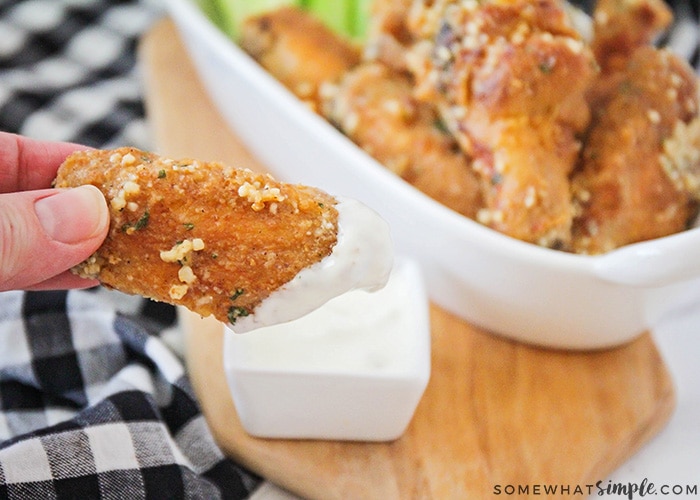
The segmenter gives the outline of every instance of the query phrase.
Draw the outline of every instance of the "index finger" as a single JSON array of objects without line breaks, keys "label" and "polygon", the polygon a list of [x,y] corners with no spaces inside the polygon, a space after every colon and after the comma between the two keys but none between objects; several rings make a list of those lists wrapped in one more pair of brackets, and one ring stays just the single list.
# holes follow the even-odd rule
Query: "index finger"
[{"label": "index finger", "polygon": [[50,187],[58,168],[68,155],[77,150],[90,149],[85,146],[72,143],[47,141],[42,141],[6,132],[0,132],[0,193],[41,189]]}]

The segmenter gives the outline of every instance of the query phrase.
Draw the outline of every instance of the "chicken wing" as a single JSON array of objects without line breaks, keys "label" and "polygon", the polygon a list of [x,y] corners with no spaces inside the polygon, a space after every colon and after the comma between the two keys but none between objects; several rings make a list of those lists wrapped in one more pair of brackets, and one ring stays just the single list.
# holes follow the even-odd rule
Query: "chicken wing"
[{"label": "chicken wing", "polygon": [[592,45],[596,58],[605,74],[625,67],[627,61],[636,49],[649,44],[665,29],[669,26],[673,18],[672,9],[662,0],[598,0],[594,8],[593,21],[594,33]]},{"label": "chicken wing", "polygon": [[688,124],[698,120],[698,82],[690,67],[670,52],[649,47],[643,47],[634,52],[614,89],[608,94],[601,107],[595,109],[595,115],[582,156],[583,168],[574,177],[573,190],[579,213],[575,220],[573,248],[575,252],[593,254],[605,252],[622,245],[668,235],[686,229],[697,205],[692,192],[673,177],[675,160],[682,157],[682,150],[669,151],[670,141],[682,141]]},{"label": "chicken wing", "polygon": [[318,112],[320,99],[319,94],[324,83],[337,80],[346,71],[360,62],[360,49],[338,36],[321,22],[303,10],[293,7],[284,7],[247,19],[242,25],[239,45],[255,59],[269,72],[312,109]]},{"label": "chicken wing", "polygon": [[573,214],[570,195],[569,175],[574,167],[581,145],[578,137],[587,126],[590,116],[585,94],[597,70],[592,52],[574,29],[566,10],[558,1],[496,0],[469,2],[443,0],[424,2],[423,9],[412,9],[411,29],[421,37],[412,50],[409,63],[417,81],[417,94],[421,99],[436,103],[443,118],[463,149],[474,159],[474,167],[484,179],[486,207],[479,216],[480,221],[499,231],[519,239],[552,247],[566,246],[569,242]]},{"label": "chicken wing", "polygon": [[473,219],[482,203],[479,181],[465,155],[459,150],[453,138],[440,128],[440,121],[432,107],[413,98],[413,86],[407,76],[378,63],[366,63],[349,72],[340,82],[323,107],[324,115],[357,144],[386,167],[429,196],[458,212]]},{"label": "chicken wing", "polygon": [[[314,188],[277,182],[272,177],[226,166],[216,162],[205,163],[190,159],[172,160],[131,148],[121,148],[116,150],[78,152],[69,157],[59,169],[55,183],[56,188],[92,184],[100,188],[110,205],[111,225],[107,239],[93,256],[73,270],[78,274],[96,278],[107,286],[131,294],[139,294],[156,300],[184,306],[203,316],[213,315],[219,320],[233,324],[238,320],[254,313],[260,304],[304,270],[334,253],[339,241],[339,204],[335,198]],[[370,258],[386,267],[386,254],[363,240],[354,253],[355,262],[360,262],[363,249],[372,254]],[[336,268],[346,264],[337,261]]]}]

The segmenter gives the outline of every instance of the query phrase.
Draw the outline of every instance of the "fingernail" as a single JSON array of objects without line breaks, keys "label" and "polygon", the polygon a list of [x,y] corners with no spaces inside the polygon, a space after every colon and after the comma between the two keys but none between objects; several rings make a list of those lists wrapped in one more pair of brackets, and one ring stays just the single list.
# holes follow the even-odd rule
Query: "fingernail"
[{"label": "fingernail", "polygon": [[48,197],[38,200],[35,204],[35,211],[40,222],[46,233],[54,240],[70,244],[75,244],[93,237],[102,231],[108,222],[108,216],[106,203],[102,194],[96,187],[89,185],[60,191]]}]

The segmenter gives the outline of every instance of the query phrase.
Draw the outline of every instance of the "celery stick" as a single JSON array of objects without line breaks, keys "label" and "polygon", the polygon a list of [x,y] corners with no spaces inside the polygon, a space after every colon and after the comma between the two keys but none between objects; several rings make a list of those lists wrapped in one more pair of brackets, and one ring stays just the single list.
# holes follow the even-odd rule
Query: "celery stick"
[{"label": "celery stick", "polygon": [[371,5],[374,0],[355,0],[354,3],[353,15],[351,19],[351,34],[352,38],[358,41],[364,40],[366,36],[371,15],[370,16]]},{"label": "celery stick", "polygon": [[219,9],[228,27],[226,31],[230,37],[237,38],[239,25],[248,17],[286,5],[298,5],[300,1],[294,0],[218,0]]},{"label": "celery stick", "polygon": [[216,10],[219,12],[220,20],[219,25],[222,31],[231,38],[234,38],[237,31],[236,26],[237,18],[234,6],[233,5],[234,1],[218,0],[210,0],[216,6]]},{"label": "celery stick", "polygon": [[197,0],[196,4],[207,17],[218,26],[221,27],[222,21],[218,6],[215,0]]},{"label": "celery stick", "polygon": [[230,28],[229,23],[231,18],[223,15],[219,7],[219,2],[216,0],[197,0],[197,5],[208,18],[221,30],[225,33],[229,32]]},{"label": "celery stick", "polygon": [[369,17],[370,6],[373,0],[301,0],[301,6],[311,12],[337,33],[350,38],[360,41],[366,34]]}]

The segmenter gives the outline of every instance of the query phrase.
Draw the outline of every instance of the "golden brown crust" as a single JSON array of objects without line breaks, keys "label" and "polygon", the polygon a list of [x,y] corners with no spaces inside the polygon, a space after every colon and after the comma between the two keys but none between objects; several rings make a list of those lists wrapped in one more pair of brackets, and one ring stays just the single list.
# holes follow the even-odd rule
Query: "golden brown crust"
[{"label": "golden brown crust", "polygon": [[398,71],[407,71],[406,55],[415,38],[408,27],[408,14],[412,8],[413,0],[375,0],[370,7],[370,16],[364,50],[364,59],[372,61],[378,61]]},{"label": "golden brown crust", "polygon": [[[671,11],[662,0],[598,0],[591,39],[587,28],[580,34],[570,11],[561,0],[469,0],[377,0],[373,5],[364,62],[337,75],[337,92],[326,95],[325,116],[382,164],[436,200],[500,232],[527,242],[579,253],[599,253],[630,243],[682,231],[695,215],[700,195],[700,123],[696,78],[684,62],[653,47],[650,42],[671,22]],[[314,40],[313,31],[297,31],[298,40],[285,46],[290,54],[304,55],[302,39]],[[324,68],[333,57],[317,50],[305,60],[310,67]],[[440,137],[430,123],[435,112],[448,133]],[[450,151],[453,144],[459,145],[461,152]],[[460,165],[468,165],[468,175]]]},{"label": "golden brown crust", "polygon": [[348,72],[324,104],[323,113],[349,137],[378,161],[421,191],[461,214],[474,218],[482,202],[479,181],[465,155],[460,152],[453,138],[439,127],[439,118],[432,107],[413,98],[413,85],[407,76],[379,63],[365,63]]},{"label": "golden brown crust", "polygon": [[656,37],[672,23],[673,13],[670,7],[662,0],[597,0],[594,11],[593,19],[594,23],[594,34],[592,45],[596,58],[604,73],[622,69],[636,49],[651,44]]},{"label": "golden brown crust", "polygon": [[688,193],[696,200],[700,200],[700,113],[689,122],[678,121],[671,134],[663,141],[663,150],[660,160],[665,172],[677,188]]},{"label": "golden brown crust", "polygon": [[618,83],[608,94],[598,92],[598,104],[582,157],[583,169],[574,176],[573,188],[580,212],[574,224],[574,251],[581,253],[602,253],[622,245],[664,236],[684,230],[695,211],[695,204],[690,193],[674,183],[663,166],[663,143],[672,136],[679,125],[689,122],[698,115],[697,81],[689,67],[672,54],[649,47],[642,47],[635,52],[617,79]]},{"label": "golden brown crust", "polygon": [[417,80],[417,94],[423,99],[436,103],[443,117],[465,152],[474,159],[474,166],[484,179],[486,205],[479,220],[492,228],[519,239],[557,248],[569,242],[572,214],[568,177],[575,164],[580,145],[577,135],[588,125],[589,115],[585,92],[596,71],[593,54],[573,29],[561,4],[555,0],[532,2],[525,0],[502,1],[492,0],[478,3],[432,2],[413,12],[412,30],[422,38],[414,47],[410,66]]},{"label": "golden brown crust", "polygon": [[350,68],[360,62],[360,52],[355,46],[337,36],[322,23],[302,10],[291,7],[283,7],[273,11],[249,18],[243,24],[241,31],[240,46],[298,97],[305,102],[316,112],[319,108],[319,94],[324,83],[334,81]]},{"label": "golden brown crust", "polygon": [[77,267],[75,271],[83,275],[95,277],[108,286],[130,294],[139,294],[156,300],[184,306],[204,316],[212,314],[221,321],[235,322],[236,317],[248,314],[273,291],[292,279],[298,272],[329,255],[337,239],[337,213],[334,198],[316,189],[277,182],[269,176],[224,166],[217,162],[205,163],[190,159],[172,160],[131,148],[77,152],[69,157],[59,169],[55,183],[56,188],[93,184],[102,191],[110,207],[111,227],[105,242],[89,260]]}]

